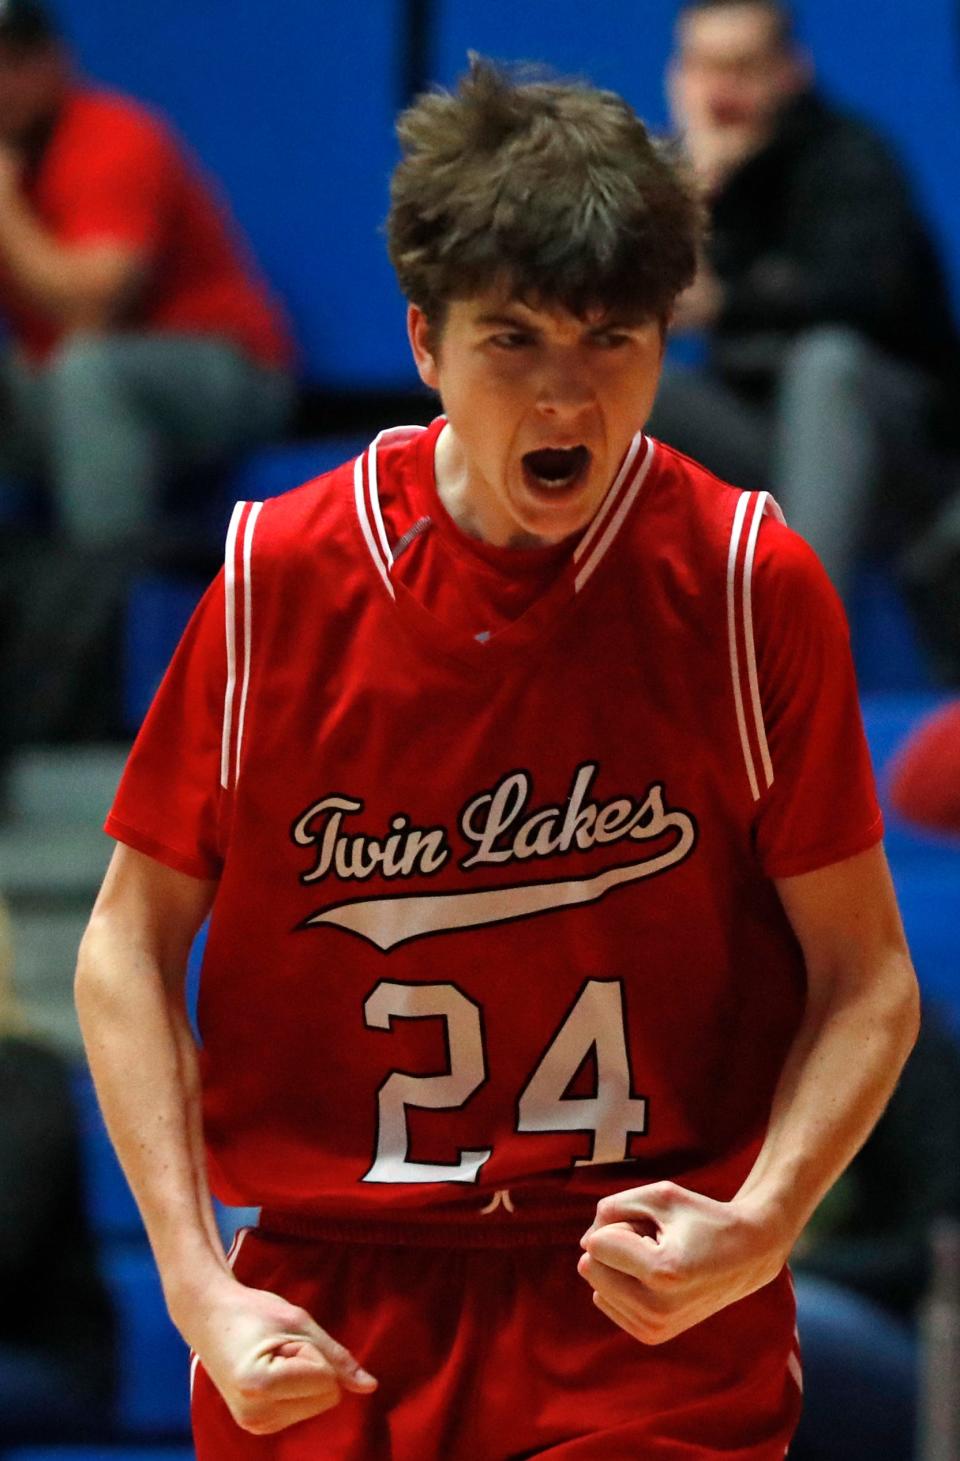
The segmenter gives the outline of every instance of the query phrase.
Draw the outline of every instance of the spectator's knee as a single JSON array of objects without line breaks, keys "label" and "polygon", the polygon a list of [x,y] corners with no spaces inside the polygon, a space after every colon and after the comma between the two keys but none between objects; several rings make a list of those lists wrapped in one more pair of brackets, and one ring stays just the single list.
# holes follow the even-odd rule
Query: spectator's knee
[{"label": "spectator's knee", "polygon": [[65,339],[50,358],[49,371],[55,390],[62,395],[94,395],[101,400],[112,395],[122,386],[123,372],[120,366],[118,343],[113,337],[91,333],[77,333]]},{"label": "spectator's knee", "polygon": [[871,347],[863,336],[850,327],[839,325],[826,325],[810,329],[798,335],[789,348],[783,367],[783,380],[788,383],[801,382],[819,386],[826,389],[837,389],[860,381],[869,362]]}]

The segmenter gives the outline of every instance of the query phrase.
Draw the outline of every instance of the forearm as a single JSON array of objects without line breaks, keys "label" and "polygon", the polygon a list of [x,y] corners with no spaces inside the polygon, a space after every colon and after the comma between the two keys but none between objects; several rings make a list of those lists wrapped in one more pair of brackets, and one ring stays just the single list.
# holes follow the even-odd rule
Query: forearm
[{"label": "forearm", "polygon": [[179,986],[165,980],[151,953],[112,926],[109,918],[94,918],[81,946],[76,985],[77,1007],[92,1074],[107,1127],[141,1212],[157,1262],[169,1306],[175,1318],[226,1266],[215,1224],[206,1178],[201,1125],[197,1057]]},{"label": "forearm", "polygon": [[0,212],[0,258],[21,292],[37,308],[57,324],[69,329],[101,328],[121,313],[134,295],[138,271],[130,251],[110,243],[73,246],[62,244],[46,230],[19,193],[13,192],[4,198]]},{"label": "forearm", "polygon": [[772,1229],[780,1231],[787,1246],[791,1247],[819,1201],[860,1149],[882,1112],[915,1039],[918,1025],[918,1002],[915,978],[906,951],[891,950],[869,981],[818,978],[802,1024],[783,1069],[775,1093],[766,1135],[756,1162],[737,1196],[748,1200]]}]

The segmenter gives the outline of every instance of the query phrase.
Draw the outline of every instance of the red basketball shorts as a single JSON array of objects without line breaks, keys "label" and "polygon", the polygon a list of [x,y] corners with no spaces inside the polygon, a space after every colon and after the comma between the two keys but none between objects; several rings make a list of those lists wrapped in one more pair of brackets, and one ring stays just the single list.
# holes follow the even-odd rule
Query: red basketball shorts
[{"label": "red basketball shorts", "polygon": [[575,1236],[542,1229],[510,1247],[452,1247],[438,1234],[424,1247],[424,1233],[382,1226],[363,1241],[344,1241],[342,1231],[319,1242],[256,1230],[244,1235],[234,1268],[242,1283],[279,1293],[307,1310],[379,1380],[373,1396],[346,1395],[334,1410],[269,1437],[253,1437],[238,1427],[200,1364],[195,1370],[192,1419],[198,1461],[511,1461],[542,1456],[554,1461],[679,1461],[722,1456],[727,1461],[783,1461],[801,1406],[792,1289],[787,1275],[664,1346],[646,1347],[625,1334],[592,1305],[590,1289],[575,1271],[580,1252]]}]

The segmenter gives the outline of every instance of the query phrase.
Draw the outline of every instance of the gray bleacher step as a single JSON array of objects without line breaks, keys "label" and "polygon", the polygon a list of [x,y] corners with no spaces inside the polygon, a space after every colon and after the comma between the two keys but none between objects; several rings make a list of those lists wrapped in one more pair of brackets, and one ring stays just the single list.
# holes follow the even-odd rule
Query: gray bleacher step
[{"label": "gray bleacher step", "polygon": [[20,901],[48,900],[54,902],[92,900],[99,886],[113,845],[102,831],[97,821],[62,825],[52,819],[41,823],[18,820],[0,823],[0,891],[14,907]]},{"label": "gray bleacher step", "polygon": [[23,998],[63,998],[69,1003],[72,999],[72,985],[78,947],[89,915],[89,901],[63,907],[39,907],[33,904],[19,905],[14,911],[14,955],[16,984]]},{"label": "gray bleacher step", "polygon": [[73,747],[33,747],[23,750],[14,757],[9,768],[6,791],[10,819],[49,823],[100,826],[111,803],[128,751],[127,746],[110,744]]}]

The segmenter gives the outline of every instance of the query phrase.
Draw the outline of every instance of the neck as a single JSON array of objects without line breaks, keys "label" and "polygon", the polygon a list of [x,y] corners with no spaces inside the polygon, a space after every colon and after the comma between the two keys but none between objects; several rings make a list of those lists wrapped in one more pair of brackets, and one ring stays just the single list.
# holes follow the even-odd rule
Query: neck
[{"label": "neck", "polygon": [[451,426],[447,423],[442,430],[436,444],[434,466],[437,493],[443,506],[456,525],[464,534],[496,547],[520,548],[524,549],[553,546],[553,540],[521,532],[492,504],[489,492],[478,489],[472,477],[466,456]]}]

